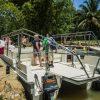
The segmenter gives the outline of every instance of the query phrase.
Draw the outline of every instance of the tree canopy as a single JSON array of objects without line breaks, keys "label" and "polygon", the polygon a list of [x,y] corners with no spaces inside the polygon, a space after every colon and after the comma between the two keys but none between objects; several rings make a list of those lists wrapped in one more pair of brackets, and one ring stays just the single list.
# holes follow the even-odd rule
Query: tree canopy
[{"label": "tree canopy", "polygon": [[93,31],[97,33],[99,33],[100,31],[100,0],[84,0],[83,4],[80,5],[80,9],[77,10],[74,8],[72,0],[0,0],[0,32],[3,34],[5,34],[12,31],[23,27],[34,31],[44,35],[45,34],[50,32],[54,34],[62,34],[70,32],[81,31]]},{"label": "tree canopy", "polygon": [[1,34],[5,34],[12,31],[13,30],[18,29],[22,27],[23,27],[24,24],[23,21],[24,23],[23,18],[23,14],[22,13],[13,3],[9,2],[5,2],[4,0],[0,0],[0,32]]},{"label": "tree canopy", "polygon": [[27,22],[26,27],[37,32],[45,34],[45,33],[52,32],[56,34],[57,33],[65,33],[73,30],[74,25],[73,25],[72,21],[74,14],[75,11],[73,6],[71,0],[65,1],[67,0],[32,0],[34,1],[24,3],[23,7],[22,8],[24,16],[25,14],[26,24]]},{"label": "tree canopy", "polygon": [[100,0],[86,0],[83,2],[84,3],[80,5],[80,10],[78,11],[77,12],[76,18],[75,19],[78,27],[77,28],[77,29],[90,31],[94,31],[95,32],[100,30],[100,9],[99,8],[100,4]]}]

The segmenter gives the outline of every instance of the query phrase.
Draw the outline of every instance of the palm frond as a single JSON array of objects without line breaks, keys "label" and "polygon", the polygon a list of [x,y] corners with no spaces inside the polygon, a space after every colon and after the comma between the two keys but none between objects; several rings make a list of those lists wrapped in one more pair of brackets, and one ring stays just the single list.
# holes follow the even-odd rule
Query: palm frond
[{"label": "palm frond", "polygon": [[92,19],[92,23],[99,28],[100,28],[100,24],[98,20],[94,17]]},{"label": "palm frond", "polygon": [[84,28],[88,30],[92,30],[93,26],[94,27],[100,28],[100,22],[99,24],[100,20],[100,10],[98,8],[100,4],[100,0],[86,0],[83,2],[84,3],[80,5],[80,9],[81,7],[79,15],[77,15],[76,20],[78,24],[78,28]]},{"label": "palm frond", "polygon": [[97,5],[97,9],[99,9],[100,4],[100,0],[97,0],[96,7]]},{"label": "palm frond", "polygon": [[87,7],[88,11],[90,11],[90,5],[88,1],[85,1],[83,2],[86,7]]},{"label": "palm frond", "polygon": [[97,11],[97,8],[98,10],[100,0],[99,1],[97,0],[89,0],[90,2],[90,11],[93,12]]},{"label": "palm frond", "polygon": [[85,11],[83,12],[88,12],[88,8],[84,5],[80,4],[82,5],[78,6],[82,9],[81,10]]},{"label": "palm frond", "polygon": [[79,23],[78,28],[81,28],[86,25],[86,19],[85,19]]}]

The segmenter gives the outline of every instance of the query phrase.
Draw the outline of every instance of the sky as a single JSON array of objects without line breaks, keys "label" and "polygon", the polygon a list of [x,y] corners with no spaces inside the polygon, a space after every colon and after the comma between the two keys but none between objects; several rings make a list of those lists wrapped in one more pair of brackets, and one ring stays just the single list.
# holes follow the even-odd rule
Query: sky
[{"label": "sky", "polygon": [[[81,3],[82,5],[85,0],[72,0],[74,4],[74,7],[77,9],[79,9],[79,6]],[[99,8],[100,10],[100,5]]]},{"label": "sky", "polygon": [[74,1],[74,5],[76,9],[78,9],[80,4],[84,4],[82,3],[86,0],[72,0]]}]

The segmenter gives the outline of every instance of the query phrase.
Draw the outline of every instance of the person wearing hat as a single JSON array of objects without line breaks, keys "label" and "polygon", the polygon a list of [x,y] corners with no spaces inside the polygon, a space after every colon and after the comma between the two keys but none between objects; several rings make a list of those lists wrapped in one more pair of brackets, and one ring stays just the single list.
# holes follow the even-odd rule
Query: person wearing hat
[{"label": "person wearing hat", "polygon": [[41,66],[41,60],[40,47],[40,40],[38,35],[36,35],[38,34],[34,35],[34,40],[32,41],[33,47],[33,59],[34,65],[37,65],[37,58],[38,58],[40,66]]}]

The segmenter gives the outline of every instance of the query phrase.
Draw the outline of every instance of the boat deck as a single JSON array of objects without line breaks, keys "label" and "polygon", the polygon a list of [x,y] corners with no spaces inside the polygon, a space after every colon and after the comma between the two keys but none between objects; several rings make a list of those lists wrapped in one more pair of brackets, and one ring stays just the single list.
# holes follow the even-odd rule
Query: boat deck
[{"label": "boat deck", "polygon": [[[93,78],[92,75],[93,77],[93,72],[90,71],[92,70],[88,70],[87,72],[89,76],[89,79],[88,77],[83,69],[81,69],[81,65],[78,63],[76,63],[76,67],[72,67],[70,66],[72,65],[61,62],[56,62],[55,61],[54,66],[52,69],[51,67],[49,73],[52,74],[56,75],[57,76],[63,80],[68,81],[66,82],[70,82],[74,84],[79,85],[86,83],[90,81],[92,81],[100,79],[100,74],[96,73],[95,74]],[[34,77],[35,74],[37,74],[40,82],[41,84],[41,77],[45,75],[46,71],[45,72],[45,67],[39,67],[39,65],[37,66],[30,66],[31,69],[30,69],[32,73],[32,74],[29,78],[30,81],[32,77]],[[27,62],[27,64],[29,63],[31,62]],[[87,63],[86,66],[88,67]]]},{"label": "boat deck", "polygon": [[56,75],[60,77],[62,77],[63,80],[70,82],[74,84],[80,85],[81,84],[87,83],[87,82],[96,80],[100,78],[100,74],[98,74],[96,73],[94,77],[92,77],[93,73],[91,71],[87,71],[89,76],[89,79],[83,69],[79,69],[67,66],[66,64],[60,63],[55,63],[54,66],[56,67],[52,68],[51,68],[50,72],[55,74]]},{"label": "boat deck", "polygon": [[[92,77],[93,73],[91,70],[88,70],[87,72],[89,76],[88,78],[84,70],[82,68],[81,70],[81,65],[78,63],[77,62],[75,66],[77,67],[73,67],[69,66],[72,64],[68,64],[63,62],[56,62],[55,61],[54,66],[52,69],[51,67],[49,73],[54,74],[60,78],[62,80],[66,80],[64,81],[70,82],[74,84],[80,85],[81,84],[87,83],[87,82],[96,80],[100,79],[100,74],[95,73],[94,77]],[[28,82],[34,82],[34,75],[37,74],[40,82],[41,82],[41,79],[40,79],[43,75],[44,77],[44,75],[46,71],[45,72],[45,67],[39,67],[39,65],[37,66],[33,66],[31,65],[31,61],[26,59],[26,60],[23,59],[20,65],[19,64],[19,68],[17,65],[17,67],[15,66],[14,59],[11,58],[7,56],[4,56],[3,59],[8,63],[11,65],[16,67],[17,68],[15,68],[18,75]],[[86,65],[86,66],[90,67],[87,65]]]}]

